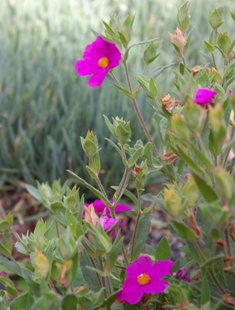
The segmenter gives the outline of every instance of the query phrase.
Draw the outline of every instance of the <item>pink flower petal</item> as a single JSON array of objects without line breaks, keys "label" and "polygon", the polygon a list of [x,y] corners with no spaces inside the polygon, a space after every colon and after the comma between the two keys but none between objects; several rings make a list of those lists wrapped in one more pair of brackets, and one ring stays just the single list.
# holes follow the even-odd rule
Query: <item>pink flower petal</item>
[{"label": "pink flower petal", "polygon": [[101,86],[101,85],[103,82],[109,71],[109,67],[108,67],[106,68],[105,68],[94,74],[88,81],[89,86],[93,88]]},{"label": "pink flower petal", "polygon": [[212,103],[213,97],[217,95],[218,93],[209,89],[205,88],[198,88],[197,93],[196,93],[194,101],[198,104],[201,105],[208,104]]},{"label": "pink flower petal", "polygon": [[78,75],[83,76],[94,74],[96,72],[100,69],[96,63],[96,65],[86,60],[79,60],[75,62],[75,70],[77,71]]},{"label": "pink flower petal", "polygon": [[114,209],[115,213],[119,213],[129,211],[131,210],[131,207],[126,205],[124,205],[120,203],[118,203]]},{"label": "pink flower petal", "polygon": [[104,204],[102,200],[96,200],[92,203],[93,205],[95,210],[98,215],[103,213],[105,210],[106,215],[109,215],[110,213],[110,211],[108,207]]},{"label": "pink flower petal", "polygon": [[152,262],[150,258],[147,256],[141,256],[134,262],[126,268],[126,274],[131,277],[136,277],[142,273],[146,273],[148,274],[151,270],[153,266],[152,267]]},{"label": "pink flower petal", "polygon": [[[123,284],[121,293],[117,294],[117,298],[121,301],[127,302],[131,304],[135,304],[139,302],[144,294],[155,294],[164,293],[169,284],[168,282],[161,279],[161,277],[171,274],[171,269],[173,262],[169,260],[155,262],[153,266],[151,259],[147,256],[141,256],[134,262],[126,268],[127,277]],[[143,280],[139,283],[139,279]],[[138,277],[141,276],[141,278]]]},{"label": "pink flower petal", "polygon": [[100,223],[104,230],[104,231],[108,231],[111,227],[117,223],[117,220],[113,218],[109,218],[108,216],[103,214],[100,218]]},{"label": "pink flower petal", "polygon": [[120,301],[127,302],[132,305],[133,305],[139,302],[141,299],[144,293],[141,286],[136,280],[135,278],[127,278],[124,282],[122,287],[122,291],[116,295],[118,296],[117,297]]},{"label": "pink flower petal", "polygon": [[[106,41],[99,35],[91,44],[87,45],[83,54],[83,60],[76,61],[75,65],[75,69],[80,76],[93,75],[88,81],[89,87],[98,87],[102,84],[110,69],[118,66],[120,62],[122,57],[120,52],[117,48],[114,43]],[[107,67],[103,68],[98,65],[99,60],[104,57],[108,59],[108,63]]]},{"label": "pink flower petal", "polygon": [[144,293],[151,294],[155,294],[164,293],[166,289],[169,285],[169,283],[168,282],[163,280],[159,280],[153,277],[152,277],[149,283],[143,285],[144,289]]},{"label": "pink flower petal", "polygon": [[163,277],[171,274],[171,269],[174,263],[170,260],[162,260],[154,263],[153,268],[153,272],[158,278],[162,278]]}]

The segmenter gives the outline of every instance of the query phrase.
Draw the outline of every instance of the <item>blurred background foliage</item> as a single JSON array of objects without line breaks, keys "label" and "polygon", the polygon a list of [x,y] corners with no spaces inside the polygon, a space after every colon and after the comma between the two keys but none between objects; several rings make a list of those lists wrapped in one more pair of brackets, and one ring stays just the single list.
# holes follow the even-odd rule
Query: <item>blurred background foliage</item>
[{"label": "blurred background foliage", "polygon": [[[13,187],[25,182],[35,184],[36,180],[50,183],[59,177],[63,183],[68,177],[67,168],[86,179],[90,178],[84,168],[86,161],[80,142],[80,136],[85,136],[88,129],[94,131],[102,149],[100,154],[103,168],[103,181],[106,188],[121,181],[122,164],[118,156],[104,138],[110,136],[102,115],[124,117],[126,121],[131,121],[133,144],[138,138],[145,139],[130,102],[106,81],[100,89],[90,89],[87,85],[87,78],[78,77],[74,70],[74,62],[82,57],[83,48],[95,38],[91,29],[97,32],[103,32],[102,20],[109,21],[109,15],[120,14],[120,19],[124,19],[129,10],[136,15],[133,30],[133,42],[159,37],[163,40],[160,49],[161,54],[152,67],[152,71],[163,65],[177,62],[177,57],[171,44],[168,32],[173,32],[177,25],[176,17],[177,7],[183,4],[184,0],[159,1],[155,0],[141,1],[135,0],[14,0],[0,0],[0,7],[0,182],[0,188]],[[190,7],[193,37],[187,61],[189,67],[208,63],[203,56],[204,47],[203,42],[210,29],[207,19],[209,10],[221,5],[221,0],[191,0]],[[159,94],[173,92],[174,66],[156,78]],[[141,56],[146,46],[139,46],[130,54],[130,67],[133,75],[139,75],[143,64]],[[222,1],[225,8],[226,22],[221,29],[228,32],[233,22],[228,11],[233,9],[232,0]],[[139,105],[145,119],[151,118],[152,112],[142,95]],[[157,134],[152,127],[153,134],[157,140]],[[118,77],[122,74],[118,67]]]}]

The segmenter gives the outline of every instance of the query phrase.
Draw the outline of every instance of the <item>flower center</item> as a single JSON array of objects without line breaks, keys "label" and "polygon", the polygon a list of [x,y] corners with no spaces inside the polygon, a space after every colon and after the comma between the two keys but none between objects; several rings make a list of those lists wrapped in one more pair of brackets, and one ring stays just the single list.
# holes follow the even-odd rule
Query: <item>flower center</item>
[{"label": "flower center", "polygon": [[107,57],[103,57],[99,59],[98,62],[98,66],[103,67],[101,68],[106,68],[108,66],[109,62],[108,58]]},{"label": "flower center", "polygon": [[137,278],[137,280],[140,285],[144,285],[148,283],[151,279],[148,274],[144,273],[145,274],[140,274]]}]

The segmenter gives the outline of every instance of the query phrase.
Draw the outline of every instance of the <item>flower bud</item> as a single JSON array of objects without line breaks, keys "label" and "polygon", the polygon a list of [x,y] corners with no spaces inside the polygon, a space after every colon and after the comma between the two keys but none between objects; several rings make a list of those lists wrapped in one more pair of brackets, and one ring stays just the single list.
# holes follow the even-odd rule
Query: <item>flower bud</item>
[{"label": "flower bud", "polygon": [[167,95],[161,98],[161,100],[162,104],[169,113],[171,113],[174,108],[175,104],[175,100],[172,99],[170,95],[171,94],[167,94]]},{"label": "flower bud", "polygon": [[129,141],[130,136],[131,138],[131,133],[130,122],[126,122],[121,118],[120,120],[117,116],[115,120],[114,119],[115,133],[115,138],[122,144],[123,144]]},{"label": "flower bud", "polygon": [[98,225],[99,219],[92,204],[89,205],[84,207],[85,214],[84,219],[87,222],[91,224],[95,227]]},{"label": "flower bud", "polygon": [[216,133],[220,130],[220,128],[223,123],[224,111],[222,105],[217,104],[215,107],[210,109],[209,118],[211,128],[215,134]]},{"label": "flower bud", "polygon": [[209,18],[209,22],[212,28],[215,29],[216,29],[221,26],[223,22],[222,18],[221,13],[218,9],[215,9],[210,13]]},{"label": "flower bud", "polygon": [[104,115],[105,121],[108,128],[116,139],[123,145],[125,143],[129,141],[130,141],[131,133],[130,122],[126,122],[123,118],[116,117],[115,120],[113,117],[113,124],[110,122],[108,118]]},{"label": "flower bud", "polygon": [[186,197],[187,201],[187,206],[189,207],[193,206],[194,203],[198,196],[198,188],[192,176],[190,174],[182,190],[182,194]]},{"label": "flower bud", "polygon": [[188,226],[195,234],[197,238],[200,238],[201,236],[201,231],[198,225],[197,224],[196,220],[193,214],[192,213],[189,217],[188,222]]},{"label": "flower bud", "polygon": [[186,282],[191,282],[193,281],[189,278],[188,277],[188,269],[186,268],[180,268],[177,272],[173,274],[175,277]]},{"label": "flower bud", "polygon": [[190,73],[194,76],[196,76],[203,68],[200,66],[197,66],[193,67],[190,71]]},{"label": "flower bud", "polygon": [[230,293],[227,293],[223,295],[223,299],[224,303],[225,303],[233,307],[235,306],[235,300],[232,298]]},{"label": "flower bud", "polygon": [[186,44],[186,37],[185,39],[184,34],[178,27],[174,32],[174,34],[170,33],[169,33],[171,40],[171,42],[175,44],[177,46],[182,50]]},{"label": "flower bud", "polygon": [[72,260],[68,260],[70,261],[65,262],[62,266],[61,270],[59,283],[66,287],[69,285],[68,280],[67,282],[66,276],[70,270],[72,266]]},{"label": "flower bud", "polygon": [[217,183],[217,187],[218,191],[221,196],[226,202],[229,201],[233,193],[233,185],[234,181],[232,176],[225,170],[223,168],[219,168],[221,169],[215,174],[215,176]]},{"label": "flower bud", "polygon": [[84,140],[84,138],[81,138],[81,141],[82,147],[88,158],[92,160],[98,152],[99,148],[98,146],[98,142],[96,137],[93,133],[92,131],[88,131],[86,136]]},{"label": "flower bud", "polygon": [[49,269],[50,265],[48,260],[44,254],[39,250],[36,247],[35,249],[35,263],[34,261],[35,274],[41,278],[41,277],[45,278],[47,276]]},{"label": "flower bud", "polygon": [[213,67],[212,68],[208,68],[208,72],[210,77],[213,77],[213,82],[215,82],[219,84],[221,84],[223,79],[219,72]]},{"label": "flower bud", "polygon": [[148,168],[146,162],[142,162],[144,163],[141,163],[141,166],[135,165],[134,168],[133,172],[135,181],[135,186],[138,191],[142,191],[144,190],[145,182],[146,178],[148,174]]},{"label": "flower bud", "polygon": [[164,188],[164,196],[165,206],[166,208],[172,215],[177,216],[181,213],[182,209],[182,205],[180,197],[179,197],[173,189],[170,189]]},{"label": "flower bud", "polygon": [[187,126],[183,120],[178,114],[174,114],[172,117],[171,122],[173,132],[178,136],[178,138],[185,140],[189,140],[190,136],[190,134],[189,130]]}]

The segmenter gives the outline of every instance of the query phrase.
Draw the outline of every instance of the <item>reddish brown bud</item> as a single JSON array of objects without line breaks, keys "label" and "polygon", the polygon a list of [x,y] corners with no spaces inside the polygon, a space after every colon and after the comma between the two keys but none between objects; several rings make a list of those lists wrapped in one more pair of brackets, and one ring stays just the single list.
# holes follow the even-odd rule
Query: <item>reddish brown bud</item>
[{"label": "reddish brown bud", "polygon": [[223,248],[225,247],[225,243],[223,239],[218,239],[217,242],[217,246]]},{"label": "reddish brown bud", "polygon": [[231,256],[229,256],[224,258],[224,262],[227,263],[227,262],[231,262],[235,261],[235,255]]},{"label": "reddish brown bud", "polygon": [[85,215],[84,220],[89,223],[93,225],[95,228],[98,225],[99,219],[92,204],[84,208],[85,212]]},{"label": "reddish brown bud", "polygon": [[225,266],[223,269],[224,272],[229,272],[233,270],[234,269],[233,266]]},{"label": "reddish brown bud", "polygon": [[165,164],[170,165],[177,161],[179,159],[177,155],[173,152],[169,152],[167,153],[163,155],[162,154],[162,158]]},{"label": "reddish brown bud", "polygon": [[175,105],[175,100],[172,99],[170,95],[171,94],[167,94],[167,95],[161,98],[161,101],[166,110],[170,113],[171,113]]},{"label": "reddish brown bud", "polygon": [[197,238],[200,238],[201,236],[201,231],[199,227],[196,222],[194,215],[195,214],[191,214],[189,217],[188,221],[188,225],[191,230],[193,230]]},{"label": "reddish brown bud", "polygon": [[138,177],[138,176],[141,172],[141,171],[144,169],[136,165],[134,165],[134,168],[133,173],[134,177]]},{"label": "reddish brown bud", "polygon": [[193,67],[190,71],[193,76],[196,76],[202,69],[202,67],[200,66],[197,66]]},{"label": "reddish brown bud", "polygon": [[200,274],[200,270],[197,270],[193,277],[191,278],[195,281],[197,281],[199,278]]},{"label": "reddish brown bud", "polygon": [[235,305],[235,300],[232,298],[230,293],[227,293],[223,295],[223,301],[227,304],[234,307]]},{"label": "reddish brown bud", "polygon": [[171,40],[172,44],[173,43],[177,46],[182,50],[184,47],[186,43],[186,37],[185,39],[184,34],[178,27],[174,32],[174,34],[170,33],[169,33]]}]

